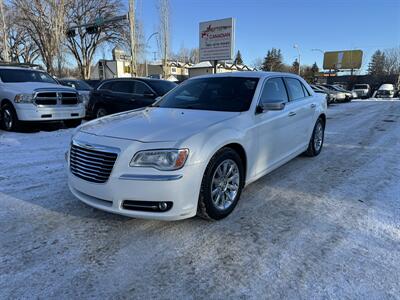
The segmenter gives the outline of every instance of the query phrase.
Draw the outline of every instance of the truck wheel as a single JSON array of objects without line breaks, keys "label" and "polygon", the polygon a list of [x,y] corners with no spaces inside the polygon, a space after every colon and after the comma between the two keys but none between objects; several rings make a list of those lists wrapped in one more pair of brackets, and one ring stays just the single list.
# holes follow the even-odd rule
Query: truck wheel
[{"label": "truck wheel", "polygon": [[64,123],[67,128],[74,128],[78,126],[82,123],[82,119],[73,119],[69,120],[64,120]]},{"label": "truck wheel", "polygon": [[213,156],[208,165],[203,176],[199,198],[197,215],[203,218],[211,220],[218,220],[227,217],[234,209],[240,197],[242,189],[244,185],[244,168],[240,156],[232,148],[222,148]]},{"label": "truck wheel", "polygon": [[2,106],[1,111],[1,124],[3,128],[7,131],[14,131],[21,127],[19,126],[21,125],[17,115],[13,107],[10,104],[6,104]]}]

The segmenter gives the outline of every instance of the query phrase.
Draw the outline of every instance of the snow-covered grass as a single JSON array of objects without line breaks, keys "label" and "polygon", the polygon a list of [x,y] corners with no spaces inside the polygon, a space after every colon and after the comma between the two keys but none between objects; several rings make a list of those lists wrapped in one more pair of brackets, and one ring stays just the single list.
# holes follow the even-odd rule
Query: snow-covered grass
[{"label": "snow-covered grass", "polygon": [[325,146],[321,155],[315,158],[299,157],[246,188],[234,213],[228,219],[212,223],[197,218],[171,223],[131,219],[98,211],[81,203],[70,194],[67,187],[64,153],[68,146],[72,130],[55,128],[44,131],[29,130],[23,133],[0,133],[0,298],[163,298],[167,299],[184,298],[306,298],[399,298],[400,291],[400,101],[360,100],[351,103],[332,105],[329,109]]}]

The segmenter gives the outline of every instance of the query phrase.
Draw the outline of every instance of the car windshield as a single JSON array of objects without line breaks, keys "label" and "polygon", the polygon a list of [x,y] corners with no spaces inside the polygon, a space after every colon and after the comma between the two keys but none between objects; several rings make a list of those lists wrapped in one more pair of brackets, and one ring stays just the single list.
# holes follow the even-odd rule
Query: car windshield
[{"label": "car windshield", "polygon": [[60,82],[64,85],[72,87],[76,89],[76,90],[83,91],[91,91],[93,88],[85,82],[80,80],[60,80]]},{"label": "car windshield", "polygon": [[323,91],[328,92],[332,92],[332,90],[327,88],[328,87],[322,86],[317,86],[317,88],[321,89]]},{"label": "car windshield", "polygon": [[159,96],[162,96],[177,86],[177,84],[172,82],[160,80],[159,81],[154,80],[151,81],[145,83],[147,83],[156,91]]},{"label": "car windshield", "polygon": [[355,89],[368,89],[368,86],[367,85],[359,84],[357,86],[357,84],[352,88]]},{"label": "car windshield", "polygon": [[41,82],[57,84],[57,83],[51,76],[44,72],[25,69],[27,70],[9,69],[0,69],[0,77],[3,83],[9,83],[32,82]]},{"label": "car windshield", "polygon": [[229,77],[212,77],[210,78],[204,78],[188,80],[172,91],[154,105],[158,107],[175,108],[192,109],[218,111],[224,111],[239,112],[248,110],[252,101],[259,78]]},{"label": "car windshield", "polygon": [[332,86],[338,91],[346,92],[348,91],[343,88],[339,86]]}]

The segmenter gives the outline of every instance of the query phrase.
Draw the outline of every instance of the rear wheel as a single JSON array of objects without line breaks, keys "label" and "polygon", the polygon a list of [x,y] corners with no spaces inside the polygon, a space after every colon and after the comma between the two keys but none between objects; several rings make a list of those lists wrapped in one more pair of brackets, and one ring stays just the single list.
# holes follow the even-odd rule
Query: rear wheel
[{"label": "rear wheel", "polygon": [[18,129],[19,128],[21,124],[15,111],[13,107],[10,104],[6,104],[2,106],[1,111],[1,124],[3,128],[7,131],[14,131]]},{"label": "rear wheel", "polygon": [[239,155],[232,148],[223,148],[216,153],[210,161],[203,176],[200,194],[197,215],[205,219],[218,220],[227,217],[234,209],[240,197],[242,189],[244,185],[244,171],[243,164]]},{"label": "rear wheel", "polygon": [[324,140],[324,134],[325,124],[322,118],[320,117],[317,121],[314,127],[314,129],[310,140],[309,145],[305,153],[306,155],[311,157],[319,155],[322,149]]},{"label": "rear wheel", "polygon": [[74,128],[78,126],[82,123],[82,119],[73,119],[69,120],[64,120],[64,123],[67,128]]}]

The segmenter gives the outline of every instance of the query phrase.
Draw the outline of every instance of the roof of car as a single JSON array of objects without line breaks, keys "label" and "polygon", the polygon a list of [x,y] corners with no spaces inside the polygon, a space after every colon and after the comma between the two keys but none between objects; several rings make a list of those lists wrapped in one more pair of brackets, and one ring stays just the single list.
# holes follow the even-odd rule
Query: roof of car
[{"label": "roof of car", "polygon": [[291,73],[277,72],[254,71],[239,71],[237,72],[230,72],[214,74],[204,75],[195,77],[193,78],[198,78],[219,77],[232,77],[263,78],[273,76],[281,76],[300,77],[295,74]]},{"label": "roof of car", "polygon": [[[102,81],[104,84],[104,82],[115,81],[124,81],[137,80],[147,82],[155,82],[153,83],[164,81],[171,82],[166,80],[160,79],[151,78],[141,77],[128,77],[126,78],[119,78],[107,79]],[[172,81],[171,83],[173,83]]]}]

